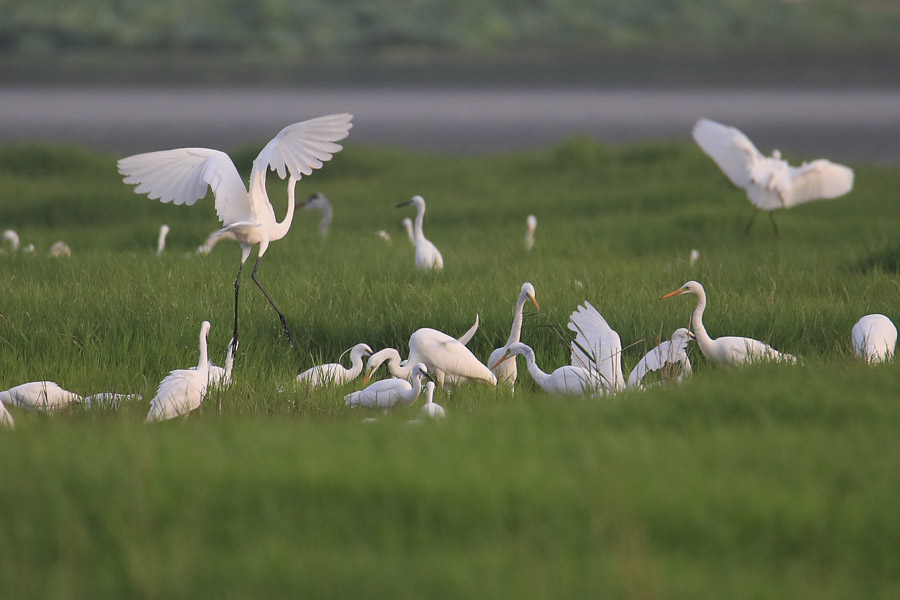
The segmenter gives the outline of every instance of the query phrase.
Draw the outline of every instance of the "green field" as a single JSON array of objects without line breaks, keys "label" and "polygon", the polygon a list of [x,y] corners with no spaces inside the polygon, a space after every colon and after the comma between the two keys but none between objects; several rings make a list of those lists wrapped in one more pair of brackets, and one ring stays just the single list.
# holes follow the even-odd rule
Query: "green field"
[{"label": "green field", "polygon": [[[111,411],[69,410],[48,416],[12,409],[18,427],[0,434],[0,598],[360,597],[896,598],[900,592],[900,436],[900,373],[894,364],[868,368],[850,355],[850,326],[872,311],[900,319],[900,215],[895,204],[899,169],[856,165],[856,187],[849,196],[778,213],[779,240],[763,218],[744,236],[752,208],[699,149],[685,144],[657,143],[615,147],[577,138],[548,150],[466,158],[351,145],[298,187],[298,197],[321,190],[336,206],[328,239],[316,234],[317,214],[298,212],[290,235],[269,247],[258,276],[285,311],[298,344],[289,348],[273,311],[245,275],[241,301],[241,344],[232,388],[208,398],[197,414],[153,427],[142,424],[156,386],[169,370],[196,365],[199,323],[209,319],[211,358],[221,365],[230,335],[238,247],[224,241],[207,257],[191,253],[218,224],[209,198],[193,207],[161,206],[121,182],[112,156],[53,146],[0,147],[0,229],[13,228],[38,251],[0,256],[0,389],[44,378],[82,394],[111,390],[143,394],[144,399]],[[804,359],[799,366],[714,367],[692,347],[693,378],[680,385],[596,399],[563,399],[542,394],[521,365],[518,393],[468,385],[437,399],[449,412],[445,421],[410,427],[420,405],[396,411],[375,425],[361,425],[369,411],[344,407],[342,396],[359,385],[309,394],[290,385],[296,372],[336,358],[356,342],[401,349],[419,326],[461,335],[479,313],[483,324],[469,347],[483,359],[508,336],[513,304],[523,281],[533,282],[542,311],[527,308],[523,336],[547,371],[567,362],[567,316],[585,299],[596,306],[622,338],[627,369],[661,337],[688,323],[694,298],[659,299],[691,278],[703,282],[710,297],[705,322],[711,334],[753,336]],[[426,235],[441,249],[447,267],[440,273],[418,273],[399,222],[411,210],[393,208],[416,193],[427,200]],[[523,251],[525,217],[533,212],[539,219],[534,250]],[[155,256],[156,235],[162,222],[172,228],[166,253]],[[60,238],[73,249],[71,258],[49,258],[46,249]],[[285,211],[284,184],[269,180],[278,218]],[[237,166],[247,169],[259,147],[233,153]],[[379,228],[393,234],[392,246],[374,235]],[[693,268],[687,261],[692,247],[702,254]]]}]

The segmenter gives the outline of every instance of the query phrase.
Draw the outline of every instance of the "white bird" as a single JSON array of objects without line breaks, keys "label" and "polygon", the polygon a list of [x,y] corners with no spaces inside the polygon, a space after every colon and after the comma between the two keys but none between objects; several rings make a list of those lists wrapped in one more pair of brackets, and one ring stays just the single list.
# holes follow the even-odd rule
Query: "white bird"
[{"label": "white bird", "polygon": [[181,415],[187,414],[199,407],[207,392],[209,384],[209,369],[210,365],[208,357],[207,340],[210,324],[207,320],[201,324],[199,349],[200,353],[197,366],[193,368],[173,370],[163,379],[158,388],[157,393],[151,402],[151,406],[145,421],[147,423],[171,419]]},{"label": "white bird", "polygon": [[28,410],[52,411],[74,402],[79,402],[83,399],[79,395],[64,389],[54,382],[48,381],[36,381],[18,385],[5,391],[0,391],[0,402],[12,406],[16,406]]},{"label": "white bird", "polygon": [[667,376],[669,368],[677,372],[677,380],[681,381],[685,376],[691,374],[691,365],[686,350],[688,343],[694,336],[687,328],[679,328],[673,334],[671,340],[664,341],[644,355],[628,375],[627,388],[643,387],[642,382],[644,378],[649,372],[663,370],[664,380]]},{"label": "white bird", "polygon": [[[799,167],[791,167],[776,149],[770,158],[762,155],[748,138],[740,130],[706,119],[699,119],[693,130],[693,139],[713,159],[734,185],[744,189],[750,202],[760,210],[768,211],[776,237],[778,233],[772,211],[820,199],[831,199],[847,194],[853,187],[854,174],[851,168],[822,159],[804,163]],[[753,222],[752,218],[747,227],[748,232]]]},{"label": "white bird", "polygon": [[67,257],[71,256],[71,250],[65,242],[61,241],[58,241],[51,245],[49,252],[49,256],[54,257],[66,256]]},{"label": "white bird", "polygon": [[363,371],[363,357],[372,355],[372,350],[366,343],[360,343],[352,347],[350,351],[351,368],[347,368],[338,363],[332,363],[315,366],[297,375],[296,381],[306,383],[313,389],[328,385],[342,385],[357,378]]},{"label": "white bird", "polygon": [[762,361],[785,361],[796,362],[796,357],[786,353],[779,352],[764,342],[745,337],[729,336],[714,339],[709,336],[703,323],[702,319],[707,303],[706,293],[702,285],[695,281],[688,281],[682,287],[665,295],[663,299],[669,298],[683,294],[694,294],[697,298],[697,304],[691,318],[691,324],[698,346],[705,357],[716,364],[741,364]]},{"label": "white bird", "polygon": [[370,408],[379,408],[387,410],[396,406],[408,406],[414,403],[421,391],[423,377],[430,378],[426,365],[417,362],[411,369],[411,383],[405,379],[395,378],[377,381],[363,389],[349,394],[345,396],[345,404],[349,406],[362,406]]},{"label": "white bird", "polygon": [[421,414],[422,418],[429,418],[433,419],[438,418],[444,418],[446,415],[444,408],[433,401],[433,397],[435,388],[435,381],[428,381],[425,385],[425,403],[421,410]]},{"label": "white bird", "polygon": [[0,425],[7,428],[11,430],[15,429],[15,423],[13,418],[11,414],[6,407],[4,403],[0,402]]},{"label": "white bird", "polygon": [[234,233],[230,231],[225,231],[217,230],[210,233],[209,235],[202,245],[197,248],[196,253],[199,254],[209,254],[218,243],[218,242],[226,240],[236,240],[236,237]]},{"label": "white bird", "polygon": [[577,335],[571,345],[571,365],[586,370],[596,382],[597,386],[612,392],[623,390],[625,385],[621,364],[622,345],[619,335],[611,328],[603,317],[587,300],[583,306],[579,306],[570,316],[567,327]]},{"label": "white bird", "polygon": [[82,404],[86,409],[90,409],[98,407],[109,409],[117,409],[121,402],[135,401],[139,401],[143,399],[142,394],[126,394],[107,392],[85,396],[82,400]]},{"label": "white bird", "polygon": [[9,251],[13,253],[17,251],[20,245],[20,238],[17,232],[11,229],[8,229],[3,231],[0,235],[0,241],[8,242],[10,247]]},{"label": "white bird", "polygon": [[545,391],[550,394],[582,395],[600,393],[602,389],[596,376],[586,368],[570,365],[561,366],[548,374],[538,367],[536,363],[535,353],[531,347],[521,342],[513,342],[507,349],[496,364],[492,364],[492,368],[516,355],[521,355],[525,357],[528,370],[535,382]]},{"label": "white bird", "polygon": [[535,289],[531,283],[527,282],[522,285],[514,310],[514,317],[509,337],[505,345],[494,350],[490,355],[488,361],[488,365],[496,365],[491,369],[499,383],[504,383],[514,387],[517,376],[517,369],[516,360],[499,361],[511,344],[520,341],[521,332],[523,321],[523,307],[528,300],[534,305],[536,310],[540,310],[535,295]]},{"label": "white bird", "polygon": [[891,360],[893,357],[898,335],[896,327],[889,318],[881,314],[870,314],[861,318],[852,328],[852,345],[855,356],[863,359],[869,364],[875,364]]},{"label": "white bird", "polygon": [[213,387],[217,386],[223,388],[229,386],[232,382],[232,376],[235,352],[237,344],[232,340],[228,345],[226,352],[225,367],[220,367],[211,362],[209,364],[209,376],[208,374],[209,387]]},{"label": "white bird", "polygon": [[407,217],[402,220],[403,226],[407,234],[409,240],[412,245],[415,246],[416,242],[415,236],[412,219]]},{"label": "white bird", "polygon": [[441,270],[444,265],[442,257],[440,253],[433,243],[426,239],[423,232],[423,221],[426,208],[424,199],[420,196],[416,195],[409,201],[397,205],[398,208],[411,205],[415,206],[417,213],[414,226],[415,256],[415,263],[417,268],[421,270]]},{"label": "white bird", "polygon": [[332,206],[327,197],[320,193],[316,193],[308,197],[306,201],[302,203],[299,207],[305,210],[314,209],[321,211],[322,216],[318,226],[318,231],[323,237],[327,236],[328,230],[333,217],[333,211]]},{"label": "white bird", "polygon": [[525,244],[526,250],[530,251],[533,247],[534,243],[534,235],[537,225],[537,220],[535,215],[528,215],[526,222],[526,229]]},{"label": "white bird", "polygon": [[696,249],[692,249],[690,252],[689,258],[689,262],[690,266],[694,266],[700,255],[699,251]]},{"label": "white bird", "polygon": [[[220,235],[230,231],[241,244],[241,262],[235,282],[235,328],[233,338],[236,345],[238,336],[238,296],[241,272],[253,246],[258,246],[257,260],[251,273],[251,278],[278,314],[285,334],[292,345],[293,341],[284,315],[255,276],[260,262],[270,243],[284,237],[289,231],[295,208],[294,188],[297,180],[319,168],[343,147],[335,142],[346,138],[352,125],[350,114],[335,114],[293,124],[282,129],[262,150],[253,162],[248,191],[231,159],[222,151],[200,148],[183,148],[136,155],[118,160],[118,168],[127,184],[136,184],[135,192],[166,202],[191,205],[207,195],[207,189],[212,187],[217,214],[223,225]],[[281,179],[289,177],[287,214],[282,222],[277,222],[266,189],[266,174],[268,169],[275,170]]]},{"label": "white bird", "polygon": [[157,249],[157,255],[160,256],[163,252],[165,248],[166,238],[170,230],[169,225],[163,224],[160,228],[159,233]]},{"label": "white bird", "polygon": [[384,230],[377,230],[376,235],[387,243],[392,245],[392,239],[388,232]]}]

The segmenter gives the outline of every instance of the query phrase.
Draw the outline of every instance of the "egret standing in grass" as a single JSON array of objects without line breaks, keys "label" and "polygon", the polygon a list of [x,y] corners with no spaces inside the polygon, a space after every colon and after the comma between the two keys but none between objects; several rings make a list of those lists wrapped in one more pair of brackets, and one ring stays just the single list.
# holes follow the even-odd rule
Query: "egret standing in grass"
[{"label": "egret standing in grass", "polygon": [[891,360],[894,354],[898,333],[896,327],[889,318],[881,314],[871,314],[863,317],[853,326],[851,335],[854,355],[871,365]]},{"label": "egret standing in grass", "polygon": [[345,395],[345,404],[349,406],[362,406],[370,408],[378,408],[387,410],[396,406],[408,406],[414,403],[421,391],[423,378],[431,379],[425,364],[417,363],[412,366],[411,375],[411,382],[405,379],[395,378],[378,381],[361,390]]},{"label": "egret standing in grass", "polygon": [[[294,190],[297,180],[319,168],[343,147],[335,142],[346,138],[352,125],[350,114],[335,114],[293,124],[280,131],[262,150],[253,163],[248,191],[231,159],[222,151],[200,148],[184,148],[141,154],[121,159],[117,164],[126,184],[136,184],[135,191],[164,202],[192,205],[205,196],[209,187],[213,190],[218,217],[224,226],[219,234],[231,233],[241,245],[241,262],[235,282],[235,318],[233,344],[238,344],[238,296],[242,269],[254,246],[258,246],[257,260],[251,273],[251,278],[278,314],[287,339],[293,346],[293,340],[284,315],[256,277],[260,261],[270,243],[284,237],[290,229],[295,207]],[[266,174],[268,169],[275,171],[281,179],[289,177],[287,214],[282,222],[277,221],[266,191]]]},{"label": "egret standing in grass", "polygon": [[762,155],[748,138],[740,130],[706,119],[699,119],[693,130],[693,139],[717,164],[733,184],[745,190],[749,200],[758,209],[745,229],[748,233],[759,210],[768,211],[776,238],[778,234],[772,211],[820,199],[832,199],[846,194],[853,188],[854,172],[847,167],[821,158],[794,168],[783,160],[779,151],[775,150],[770,158]]},{"label": "egret standing in grass", "polygon": [[163,224],[160,228],[158,240],[157,251],[157,255],[160,256],[163,252],[165,248],[166,238],[170,230],[169,225]]},{"label": "egret standing in grass", "polygon": [[412,205],[418,210],[414,226],[415,254],[415,263],[417,268],[421,270],[441,270],[444,265],[442,257],[440,253],[433,243],[426,239],[423,232],[423,222],[426,209],[425,201],[422,196],[416,195],[409,201],[397,205],[397,208]]},{"label": "egret standing in grass", "polygon": [[527,282],[522,285],[514,310],[514,317],[509,337],[505,345],[494,350],[489,356],[488,365],[494,365],[491,370],[497,378],[498,383],[507,384],[514,387],[517,376],[517,367],[515,359],[504,361],[500,360],[512,344],[520,341],[523,318],[523,310],[525,303],[530,301],[534,306],[536,310],[540,310],[535,296],[536,292],[532,284]]},{"label": "egret standing in grass", "polygon": [[207,320],[201,324],[199,347],[199,359],[196,368],[173,370],[161,381],[156,395],[151,402],[151,406],[145,421],[147,423],[171,419],[181,415],[185,415],[199,407],[206,394],[210,381],[210,363],[208,357],[207,337],[210,329],[210,324]]},{"label": "egret standing in grass", "polygon": [[308,197],[306,201],[301,204],[300,208],[307,210],[315,209],[320,211],[322,215],[318,226],[318,230],[321,236],[327,236],[329,227],[333,217],[333,211],[332,206],[327,197],[320,193],[316,193]]},{"label": "egret standing in grass", "polygon": [[402,220],[402,224],[410,242],[414,247],[416,244],[416,240],[413,225],[412,219],[407,217]]},{"label": "egret standing in grass", "polygon": [[525,244],[526,250],[530,251],[533,248],[535,239],[534,236],[537,225],[537,220],[535,215],[528,215],[526,222],[526,229]]},{"label": "egret standing in grass", "polygon": [[559,367],[549,374],[545,372],[537,365],[534,350],[529,346],[520,342],[510,344],[498,361],[490,366],[494,369],[517,354],[525,357],[528,371],[536,383],[546,392],[550,394],[582,395],[600,392],[602,388],[599,384],[599,380],[586,368],[570,365]]},{"label": "egret standing in grass", "polygon": [[750,338],[734,336],[727,336],[713,339],[709,336],[702,320],[707,303],[706,293],[702,285],[695,281],[688,281],[682,287],[665,295],[662,299],[667,299],[683,294],[694,294],[697,299],[697,304],[691,318],[691,326],[698,345],[704,356],[712,362],[719,364],[741,364],[762,361],[796,361],[796,357],[786,353],[779,352],[763,342]]},{"label": "egret standing in grass", "polygon": [[20,238],[17,232],[11,229],[8,229],[3,231],[0,235],[0,241],[8,242],[9,246],[9,251],[13,253],[17,251],[20,245]]},{"label": "egret standing in grass", "polygon": [[372,350],[366,343],[360,343],[351,348],[350,353],[351,368],[347,368],[338,363],[331,363],[315,366],[297,375],[296,379],[297,383],[306,383],[313,389],[328,385],[342,385],[357,378],[363,371],[363,357],[372,355]]}]

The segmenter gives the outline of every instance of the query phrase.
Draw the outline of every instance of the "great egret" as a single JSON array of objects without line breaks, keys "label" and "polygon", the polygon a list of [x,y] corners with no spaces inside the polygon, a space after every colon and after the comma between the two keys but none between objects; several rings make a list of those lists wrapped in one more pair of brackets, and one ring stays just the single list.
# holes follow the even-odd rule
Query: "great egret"
[{"label": "great egret", "polygon": [[372,349],[364,343],[354,345],[350,351],[351,368],[347,368],[338,363],[325,364],[313,367],[297,375],[296,381],[306,383],[313,389],[327,385],[342,385],[357,378],[363,370],[363,357],[372,355]]},{"label": "great egret", "polygon": [[530,251],[533,247],[534,243],[534,235],[537,225],[537,220],[535,215],[528,215],[526,222],[526,229],[525,244],[526,250]]},{"label": "great egret", "polygon": [[412,366],[411,373],[411,383],[405,379],[395,378],[377,381],[363,389],[349,394],[345,396],[345,404],[349,406],[362,406],[370,408],[378,408],[387,410],[396,406],[408,406],[414,403],[421,391],[423,377],[430,379],[426,365],[422,363],[417,363]]},{"label": "great egret", "polygon": [[[166,203],[192,205],[207,195],[207,187],[213,190],[217,214],[223,225],[220,235],[230,231],[241,244],[241,262],[235,282],[235,323],[233,339],[236,345],[238,337],[238,296],[241,272],[253,246],[258,246],[257,260],[251,273],[251,278],[278,314],[286,337],[293,346],[293,340],[284,315],[256,277],[260,261],[271,242],[283,238],[289,231],[295,208],[294,188],[297,180],[319,168],[343,147],[335,142],[346,138],[352,125],[350,114],[335,114],[293,124],[282,129],[262,150],[253,162],[248,193],[232,160],[222,151],[200,148],[183,148],[136,155],[118,160],[118,168],[127,184],[136,184],[135,191]],[[277,222],[266,189],[266,174],[268,169],[275,171],[281,179],[289,177],[287,214],[282,222]]]},{"label": "great egret", "polygon": [[499,383],[504,383],[514,387],[517,376],[517,369],[516,360],[499,361],[511,344],[520,341],[521,332],[523,321],[523,307],[528,300],[533,304],[536,310],[540,309],[535,297],[535,289],[531,283],[527,282],[522,285],[514,310],[514,317],[509,337],[505,345],[494,350],[490,355],[488,361],[488,365],[496,365],[491,368]]},{"label": "great egret", "polygon": [[625,388],[625,382],[622,371],[621,362],[622,345],[619,335],[611,328],[603,317],[589,302],[585,301],[584,305],[580,306],[571,314],[567,327],[577,335],[571,345],[571,365],[586,370],[595,381],[595,385],[607,391],[617,392]]},{"label": "great egret", "polygon": [[0,235],[0,241],[8,242],[10,247],[10,252],[16,252],[20,245],[20,238],[18,234],[15,230],[8,229],[3,231]]},{"label": "great egret", "polygon": [[415,246],[416,242],[415,236],[412,219],[407,217],[402,220],[402,224],[407,234],[409,240],[412,245]]},{"label": "great egret", "polygon": [[426,208],[425,202],[422,196],[416,195],[409,201],[397,205],[397,208],[412,205],[418,210],[414,226],[415,256],[415,263],[417,268],[423,270],[441,270],[444,265],[442,257],[440,253],[433,243],[426,239],[423,232],[423,221]]},{"label": "great egret", "polygon": [[71,250],[65,242],[61,241],[58,241],[51,245],[49,252],[49,256],[54,257],[58,257],[62,256],[71,257]]},{"label": "great egret", "polygon": [[509,360],[516,355],[521,355],[525,357],[528,370],[535,382],[545,391],[550,394],[558,394],[581,395],[597,393],[601,390],[598,379],[586,368],[569,365],[559,367],[549,374],[540,369],[537,365],[534,351],[531,347],[521,342],[512,342],[497,363],[490,365],[493,369],[503,362]]},{"label": "great egret", "polygon": [[199,407],[207,392],[210,381],[210,365],[208,357],[207,338],[211,324],[207,321],[203,321],[200,332],[199,345],[199,358],[197,366],[193,368],[173,370],[163,379],[158,388],[157,393],[151,402],[151,406],[145,421],[147,423],[171,419],[181,415],[187,414]]},{"label": "great egret", "polygon": [[679,328],[673,334],[671,340],[664,341],[644,355],[631,371],[628,378],[627,387],[642,387],[643,378],[651,371],[663,370],[665,375],[665,370],[670,368],[678,371],[677,380],[682,380],[684,376],[691,374],[691,365],[686,352],[687,345],[694,336],[687,328]]},{"label": "great egret", "polygon": [[12,430],[15,429],[15,423],[13,418],[11,414],[8,410],[3,402],[0,402],[0,426],[2,426]]},{"label": "great egret", "polygon": [[429,418],[433,419],[438,418],[444,418],[446,415],[444,408],[433,401],[433,397],[435,388],[435,381],[428,381],[425,385],[425,403],[421,410],[421,416],[424,418]]},{"label": "great egret", "polygon": [[158,256],[162,254],[165,248],[166,238],[170,230],[169,225],[163,224],[160,228],[158,240],[157,251]]},{"label": "great egret", "polygon": [[689,261],[690,266],[694,266],[697,260],[699,259],[700,255],[699,250],[695,249],[690,250]]},{"label": "great egret", "polygon": [[333,217],[333,211],[332,206],[327,197],[320,193],[316,193],[308,197],[306,201],[302,203],[299,207],[305,210],[316,209],[320,211],[322,215],[318,228],[320,235],[327,236],[328,230]]},{"label": "great egret", "polygon": [[859,319],[852,329],[852,345],[855,356],[863,359],[869,364],[875,364],[891,360],[893,357],[898,335],[895,325],[889,318],[881,314],[870,314]]},{"label": "great egret", "polygon": [[52,411],[74,402],[78,402],[82,400],[81,396],[62,388],[54,382],[48,381],[36,381],[18,385],[5,391],[0,391],[0,402],[8,405],[15,406],[28,410]]},{"label": "great egret", "polygon": [[706,293],[702,285],[695,281],[688,281],[681,287],[663,296],[663,300],[683,294],[694,294],[697,298],[697,304],[691,318],[691,324],[698,346],[705,357],[716,364],[741,364],[762,361],[797,361],[795,356],[785,353],[779,352],[764,342],[745,337],[729,336],[714,339],[709,336],[703,323],[702,319],[707,303]]},{"label": "great egret", "polygon": [[[780,152],[775,150],[770,158],[762,155],[748,138],[738,129],[707,119],[699,119],[693,128],[693,137],[699,146],[708,154],[735,185],[744,189],[750,202],[759,210],[768,211],[776,238],[778,234],[772,211],[820,199],[831,199],[847,194],[853,187],[854,174],[851,168],[822,159],[804,163],[799,167],[793,167],[781,158]],[[745,229],[748,233],[753,222],[752,218]]]}]

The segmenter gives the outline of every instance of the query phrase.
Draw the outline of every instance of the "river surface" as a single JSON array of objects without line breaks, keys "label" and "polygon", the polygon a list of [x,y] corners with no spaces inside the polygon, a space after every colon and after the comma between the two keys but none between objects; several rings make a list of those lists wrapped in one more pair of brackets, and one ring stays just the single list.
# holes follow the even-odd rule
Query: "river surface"
[{"label": "river surface", "polygon": [[102,87],[0,87],[0,145],[34,139],[79,144],[95,150],[123,154],[187,146],[230,149],[253,143],[264,143],[287,124],[328,113],[348,111],[355,114],[352,142],[471,154],[544,147],[574,135],[586,135],[609,144],[666,139],[688,140],[693,123],[702,116],[740,127],[765,154],[775,147],[801,158],[827,157],[840,160],[900,164],[900,88],[775,90],[771,89],[539,89],[516,88],[486,89],[382,89],[195,88],[149,89]]}]

